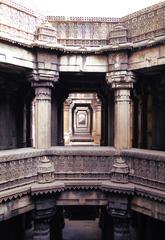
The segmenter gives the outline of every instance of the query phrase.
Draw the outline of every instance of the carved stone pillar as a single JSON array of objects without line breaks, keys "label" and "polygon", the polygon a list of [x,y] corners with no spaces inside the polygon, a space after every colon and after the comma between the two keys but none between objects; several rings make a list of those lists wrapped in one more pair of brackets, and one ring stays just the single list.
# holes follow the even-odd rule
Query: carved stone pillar
[{"label": "carved stone pillar", "polygon": [[131,240],[130,235],[130,216],[128,208],[128,201],[127,197],[126,197],[115,196],[110,199],[109,204],[107,209],[109,213],[112,216],[113,220],[113,240]]},{"label": "carved stone pillar", "polygon": [[[32,131],[33,147],[38,148],[49,148],[51,145],[51,100],[52,88],[59,79],[58,64],[59,59],[57,55],[53,52],[47,51],[44,49],[37,49],[35,53],[36,64],[32,72],[28,72],[27,75],[28,80],[32,83],[32,85],[35,89],[35,97],[32,104]],[[48,39],[50,40],[48,32],[54,33],[54,29],[45,23],[44,25],[39,28],[38,37],[38,41],[43,41],[43,37],[47,43]],[[53,37],[53,42],[57,39],[55,35]],[[46,31],[47,33],[48,35],[46,35]]]},{"label": "carved stone pillar", "polygon": [[29,212],[25,214],[25,229],[24,240],[31,240],[33,237],[33,223],[32,219],[33,221],[32,216],[32,214],[33,213]]},{"label": "carved stone pillar", "polygon": [[57,117],[58,125],[57,131],[58,135],[57,139],[58,143],[59,146],[63,146],[64,144],[64,128],[63,124],[64,126],[63,119],[64,121],[63,116],[63,112],[64,114],[63,109],[63,101],[65,100],[61,99],[58,101],[58,109],[57,107],[58,115]]},{"label": "carved stone pillar", "polygon": [[67,99],[64,103],[64,136],[65,144],[69,144],[70,141],[69,136],[69,122],[70,124],[69,120],[69,116],[70,110],[69,112],[70,108],[70,101],[71,103],[70,99]]},{"label": "carved stone pillar", "polygon": [[49,148],[51,145],[51,88],[54,85],[50,82],[44,84],[40,83],[34,83],[33,85],[35,88],[35,97],[33,101],[33,126],[32,130],[33,140],[33,146],[36,148]]},{"label": "carved stone pillar", "polygon": [[44,197],[46,198],[37,199],[35,203],[35,209],[33,213],[34,223],[34,233],[33,240],[50,240],[50,223],[52,218],[55,213],[55,200],[52,198],[48,198]]},{"label": "carved stone pillar", "polygon": [[52,219],[51,223],[50,227],[51,225],[51,238],[49,239],[54,240],[61,240],[63,239],[62,234],[62,230],[64,227],[65,223],[64,218],[63,209],[58,207],[56,213]]},{"label": "carved stone pillar", "polygon": [[107,240],[111,239],[112,240],[113,238],[113,220],[111,215],[107,213],[109,212],[105,211],[107,210],[103,208],[102,207],[99,221],[99,226],[101,229],[102,236],[102,240]]},{"label": "carved stone pillar", "polygon": [[114,145],[117,149],[130,148],[132,147],[132,107],[131,94],[131,90],[133,87],[133,76],[131,72],[123,71],[117,71],[109,73],[107,75],[108,84],[109,82],[114,90],[115,106],[115,132],[114,136],[115,138]]},{"label": "carved stone pillar", "polygon": [[96,144],[100,144],[101,132],[101,104],[99,103],[98,102],[96,107],[95,122],[95,126],[96,124],[95,131],[95,142]]}]

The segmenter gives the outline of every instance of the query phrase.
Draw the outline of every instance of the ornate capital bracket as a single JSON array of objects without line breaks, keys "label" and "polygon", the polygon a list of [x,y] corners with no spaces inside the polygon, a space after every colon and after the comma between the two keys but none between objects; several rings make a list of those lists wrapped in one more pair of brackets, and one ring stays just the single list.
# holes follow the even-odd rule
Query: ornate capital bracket
[{"label": "ornate capital bracket", "polygon": [[110,200],[108,203],[107,208],[108,213],[112,215],[114,217],[123,218],[128,217],[130,216],[129,211],[128,197],[126,196],[120,195],[122,196],[118,195],[114,196],[116,195],[114,195]]},{"label": "ornate capital bracket", "polygon": [[40,163],[38,167],[38,183],[46,183],[54,181],[54,167],[50,160],[49,161],[48,156],[47,158],[46,156],[42,158]]},{"label": "ornate capital bracket", "polygon": [[45,84],[47,81],[49,85],[49,82],[53,83],[58,82],[59,78],[59,73],[58,71],[52,70],[41,69],[37,68],[39,69],[33,69],[33,71],[29,73],[29,71],[26,75],[28,80],[33,83],[34,82],[44,82],[41,84]]},{"label": "ornate capital bracket", "polygon": [[124,161],[120,155],[121,154],[117,154],[117,158],[115,162],[112,167],[112,175],[111,180],[112,182],[121,183],[128,183],[129,168],[125,161]]},{"label": "ornate capital bracket", "polygon": [[45,43],[57,44],[57,40],[56,31],[54,27],[53,27],[51,23],[46,20],[47,21],[43,22],[41,26],[39,26],[37,34],[37,40],[34,42],[37,43],[39,45]]},{"label": "ornate capital bracket", "polygon": [[126,27],[119,24],[113,28],[110,32],[109,40],[109,44],[112,44],[113,45],[126,43],[128,40],[128,32]]},{"label": "ornate capital bracket", "polygon": [[106,74],[106,79],[108,84],[110,84],[113,89],[132,89],[133,87],[133,83],[135,82],[135,78],[133,73],[130,71],[112,71],[114,72],[110,72]]}]

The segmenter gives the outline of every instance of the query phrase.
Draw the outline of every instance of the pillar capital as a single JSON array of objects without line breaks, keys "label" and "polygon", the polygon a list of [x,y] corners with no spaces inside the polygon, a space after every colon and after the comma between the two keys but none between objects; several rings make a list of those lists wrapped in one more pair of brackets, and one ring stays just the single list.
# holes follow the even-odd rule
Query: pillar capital
[{"label": "pillar capital", "polygon": [[42,87],[38,88],[36,88],[35,91],[35,100],[40,101],[38,100],[43,100],[47,101],[45,100],[51,101],[51,89]]},{"label": "pillar capital", "polygon": [[59,80],[59,72],[55,70],[43,69],[41,71],[41,68],[38,68],[34,69],[30,72],[26,73],[26,76],[27,78],[30,82],[38,84],[38,83],[43,84],[55,83],[56,82]]},{"label": "pillar capital", "polygon": [[133,72],[124,70],[122,71],[115,71],[107,73],[106,76],[107,83],[110,84],[113,89],[132,89],[133,87],[133,83],[135,82],[135,78]]},{"label": "pillar capital", "polygon": [[129,217],[129,201],[127,196],[119,195],[120,194],[116,195],[115,195],[111,197],[108,203],[107,208],[108,213],[113,217],[121,217],[121,218],[125,217]]}]

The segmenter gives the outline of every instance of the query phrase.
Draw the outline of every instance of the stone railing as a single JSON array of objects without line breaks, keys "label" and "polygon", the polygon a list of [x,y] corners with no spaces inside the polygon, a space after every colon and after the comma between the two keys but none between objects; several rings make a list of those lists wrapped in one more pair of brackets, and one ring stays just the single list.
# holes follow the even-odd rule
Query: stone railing
[{"label": "stone railing", "polygon": [[54,180],[89,180],[94,180],[98,179],[103,180],[110,180],[111,171],[114,160],[114,156],[115,150],[111,148],[89,148],[85,149],[81,148],[55,147],[51,149],[43,151],[30,148],[11,150],[0,151],[0,191],[17,187],[32,183],[37,182],[38,167],[44,157],[47,156],[49,160],[53,163],[54,167]]},{"label": "stone railing", "polygon": [[64,149],[53,150],[49,152],[48,152],[50,160],[54,163],[54,167],[55,171],[54,176],[56,180],[109,180],[111,175],[112,166],[114,162],[115,156],[115,151],[113,148],[105,147],[98,148],[98,147],[68,147]]},{"label": "stone railing", "polygon": [[42,22],[44,20],[44,16],[41,14],[39,14],[28,8],[22,6],[9,0],[1,0],[0,7],[0,38],[3,39],[8,40],[12,42],[17,42],[23,45],[28,45],[32,43],[35,39],[35,37],[36,31],[38,27]]},{"label": "stone railing", "polygon": [[[111,44],[110,38],[118,37],[121,33],[121,31],[114,31],[116,26],[124,27],[127,34],[127,42],[132,47],[132,43],[136,43],[133,47],[140,42],[145,42],[145,44],[155,44],[155,42],[164,40],[165,32],[165,28],[164,24],[165,20],[165,1],[147,8],[146,8],[122,18],[87,17],[67,17],[45,16],[11,1],[12,0],[1,0],[0,7],[0,38],[6,40],[24,45],[32,46],[37,45],[36,40],[38,37],[38,30],[43,23],[49,21],[54,28],[54,33],[56,33],[57,43],[57,49],[60,43],[60,46],[91,47],[102,47]],[[51,42],[52,36],[48,34],[48,37],[47,42]],[[46,43],[42,43],[42,47],[46,47]],[[117,33],[117,36],[113,35]],[[55,45],[54,43],[51,48]]]},{"label": "stone railing", "polygon": [[127,163],[128,164],[130,173],[129,174],[129,181],[134,184],[139,185],[150,188],[153,188],[159,190],[165,190],[165,152],[161,151],[146,150],[138,149],[132,149],[130,150],[126,150],[122,151],[121,155],[123,156]]},{"label": "stone railing", "polygon": [[48,20],[53,26],[56,29],[58,42],[59,43],[63,45],[78,46],[88,46],[92,47],[97,46],[103,46],[108,44],[109,34],[110,30],[112,29],[114,25],[118,23],[119,19],[103,18],[82,18],[76,17],[78,18],[69,17],[71,18],[48,16],[47,18]]},{"label": "stone railing", "polygon": [[165,35],[165,24],[164,26],[165,18],[165,1],[162,2],[136,12],[120,19],[120,23],[126,27],[128,31],[128,41],[133,42],[140,42],[146,40],[153,41],[155,37],[159,37]]},{"label": "stone railing", "polygon": [[[15,193],[19,187],[29,186],[29,192],[31,187],[31,186],[37,183],[42,187],[46,182],[49,191],[49,180],[51,180],[51,184],[55,184],[59,182],[66,184],[70,182],[88,182],[94,183],[98,181],[104,185],[115,188],[122,186],[123,192],[131,183],[131,191],[147,194],[147,196],[156,196],[160,195],[161,199],[164,198],[163,192],[165,188],[165,153],[163,152],[135,149],[121,151],[121,156],[126,162],[129,168],[128,182],[124,182],[120,181],[120,184],[112,181],[112,170],[116,161],[116,158],[120,157],[119,153],[114,148],[108,147],[53,147],[47,150],[40,150],[29,148],[0,151],[0,198],[3,198],[3,194],[7,190],[11,190],[15,189]],[[44,173],[47,179],[42,179],[42,174],[44,177]],[[52,172],[50,177],[49,170]]]},{"label": "stone railing", "polygon": [[39,163],[40,159],[40,157],[45,154],[41,151],[34,150],[29,148],[26,149],[22,149],[10,150],[0,151],[0,191],[10,189],[12,188],[21,186],[35,182],[37,178],[37,167]]}]

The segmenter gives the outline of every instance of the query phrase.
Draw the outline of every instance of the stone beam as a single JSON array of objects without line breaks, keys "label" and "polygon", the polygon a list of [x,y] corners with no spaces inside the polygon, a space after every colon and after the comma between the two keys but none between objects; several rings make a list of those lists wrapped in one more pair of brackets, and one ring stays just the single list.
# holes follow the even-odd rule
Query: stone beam
[{"label": "stone beam", "polygon": [[131,54],[129,58],[129,64],[128,69],[131,70],[135,70],[147,68],[150,68],[158,66],[163,66],[165,63],[165,48],[164,44],[160,45],[157,45],[157,46],[144,49],[136,51],[132,53]]},{"label": "stone beam", "polygon": [[82,55],[66,54],[62,56],[60,56],[59,63],[59,71],[62,72],[107,72],[108,65],[107,62],[107,57],[104,55],[96,55],[92,54],[88,55]]},{"label": "stone beam", "polygon": [[14,66],[12,67],[17,66],[32,69],[35,67],[35,54],[31,51],[20,46],[13,45],[8,43],[2,43],[1,41],[0,46],[0,62],[4,64],[10,64]]}]

